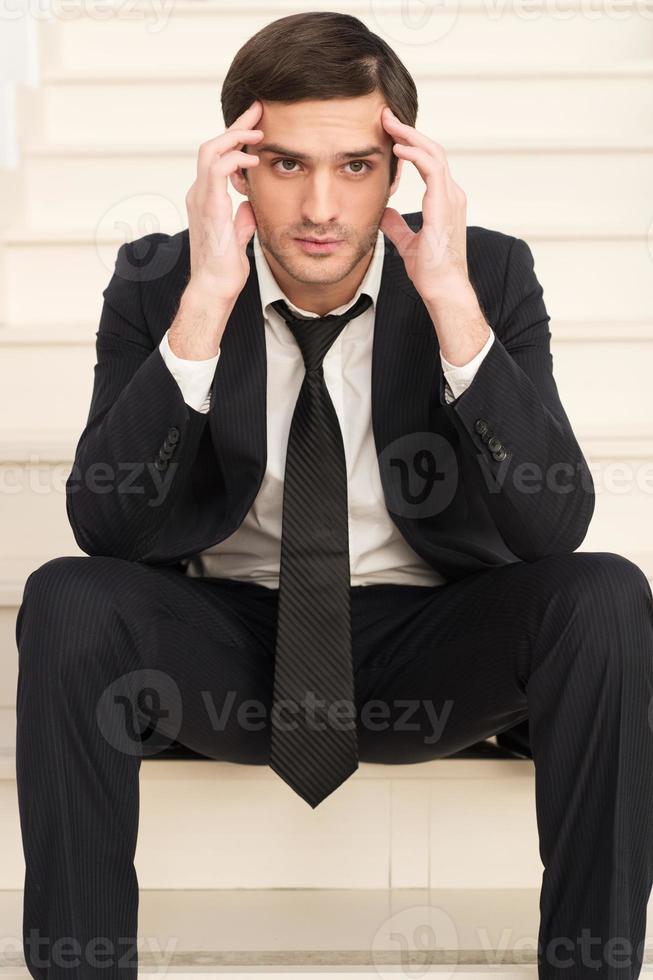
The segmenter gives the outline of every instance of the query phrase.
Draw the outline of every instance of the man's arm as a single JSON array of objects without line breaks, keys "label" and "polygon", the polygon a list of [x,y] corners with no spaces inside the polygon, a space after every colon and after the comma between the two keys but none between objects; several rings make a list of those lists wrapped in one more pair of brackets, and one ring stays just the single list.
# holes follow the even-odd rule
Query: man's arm
[{"label": "man's arm", "polygon": [[[114,274],[103,293],[104,301],[96,338],[96,361],[92,397],[87,421],[77,445],[73,467],[66,483],[66,511],[78,545],[88,555],[108,555],[135,560],[150,550],[182,490],[209,417],[186,403],[179,385],[163,359],[159,348],[154,346],[143,316],[137,262],[132,260],[132,242],[119,247]],[[177,318],[184,304],[183,294]]]},{"label": "man's arm", "polygon": [[488,353],[494,339],[494,331],[489,327],[489,336],[486,342],[477,354],[469,361],[463,365],[458,366],[450,363],[440,351],[440,355],[445,381],[445,397],[448,404],[464,392],[472,381],[482,361]]},{"label": "man's arm", "polygon": [[445,378],[441,380],[439,396],[459,434],[463,450],[473,453],[478,462],[478,480],[488,507],[508,547],[520,558],[533,561],[548,554],[573,552],[585,537],[596,504],[591,474],[560,400],[554,377],[548,325],[550,319],[543,300],[543,290],[536,277],[532,252],[526,242],[516,237],[511,244],[507,260],[502,307],[495,330],[495,338],[467,389],[450,403],[445,396]]},{"label": "man's arm", "polygon": [[214,356],[201,359],[180,358],[171,348],[169,340],[170,328],[164,335],[159,345],[161,356],[178,383],[182,392],[185,402],[199,412],[204,413],[209,412],[210,402],[211,385],[221,350]]}]

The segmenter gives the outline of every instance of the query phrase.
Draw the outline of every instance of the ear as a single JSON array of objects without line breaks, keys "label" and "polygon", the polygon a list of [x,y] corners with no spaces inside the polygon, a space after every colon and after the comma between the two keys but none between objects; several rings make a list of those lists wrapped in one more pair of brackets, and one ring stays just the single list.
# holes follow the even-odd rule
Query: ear
[{"label": "ear", "polygon": [[243,174],[243,172],[241,168],[229,175],[229,178],[233,187],[241,194],[247,197],[249,196],[249,185]]},{"label": "ear", "polygon": [[402,168],[404,163],[405,162],[403,158],[398,159],[397,169],[396,173],[395,178],[389,190],[388,197],[392,196],[398,188],[400,181],[402,172]]},{"label": "ear", "polygon": [[[229,175],[229,177],[233,187],[241,194],[247,197],[249,196],[249,185],[246,178],[243,176],[244,168],[238,168],[236,171]],[[246,152],[245,147],[242,149]]]}]

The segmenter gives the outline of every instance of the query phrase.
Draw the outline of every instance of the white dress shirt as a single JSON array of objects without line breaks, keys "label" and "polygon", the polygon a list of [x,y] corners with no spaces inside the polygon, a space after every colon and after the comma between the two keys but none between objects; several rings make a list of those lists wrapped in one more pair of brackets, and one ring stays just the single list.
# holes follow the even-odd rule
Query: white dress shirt
[{"label": "white dress shirt", "polygon": [[[373,304],[346,325],[323,358],[324,379],[335,409],[343,438],[348,478],[348,512],[351,585],[390,583],[429,586],[444,584],[447,580],[420,557],[401,535],[385,506],[371,421],[371,367],[375,309],[381,281],[384,245],[383,234],[379,228],[374,253],[365,276],[352,300],[328,312],[338,315],[346,311],[364,291],[372,297]],[[267,367],[267,466],[259,491],[240,527],[229,537],[199,554],[199,565],[192,561],[187,574],[250,580],[270,588],[279,588],[279,573],[284,472],[290,424],[305,372],[303,356],[287,323],[269,304],[283,298],[290,308],[305,316],[317,316],[292,304],[277,284],[255,231],[254,250],[265,328]],[[159,347],[163,359],[178,383],[186,403],[201,413],[209,410],[211,386],[220,352],[208,359],[194,360],[177,357],[170,349],[167,331]],[[490,327],[490,337],[475,357],[463,366],[453,366],[440,355],[446,381],[445,398],[449,402],[466,390],[496,336]]]}]

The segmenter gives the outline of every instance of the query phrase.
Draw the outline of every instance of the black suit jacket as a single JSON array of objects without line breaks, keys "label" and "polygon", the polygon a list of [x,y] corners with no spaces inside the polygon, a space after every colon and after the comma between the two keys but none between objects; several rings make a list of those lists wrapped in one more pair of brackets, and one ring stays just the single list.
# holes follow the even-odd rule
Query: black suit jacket
[{"label": "black suit jacket", "polygon": [[[384,235],[384,264],[375,317],[371,380],[372,424],[386,507],[404,538],[425,561],[450,579],[510,562],[576,550],[584,538],[595,506],[593,480],[559,397],[553,374],[548,317],[529,246],[520,238],[480,227],[467,227],[468,275],[496,339],[468,389],[447,405],[436,330],[392,243]],[[175,317],[190,271],[188,228],[175,235],[153,233],[119,247],[114,272],[107,286],[96,341],[97,359],[91,405],[66,486],[66,509],[78,545],[86,553],[186,568],[192,556],[229,536],[240,526],[256,495],[266,467],[266,347],[252,239],[247,248],[252,269],[224,331],[207,415],[187,405],[157,346]],[[403,215],[414,230],[421,227],[422,212]]]}]

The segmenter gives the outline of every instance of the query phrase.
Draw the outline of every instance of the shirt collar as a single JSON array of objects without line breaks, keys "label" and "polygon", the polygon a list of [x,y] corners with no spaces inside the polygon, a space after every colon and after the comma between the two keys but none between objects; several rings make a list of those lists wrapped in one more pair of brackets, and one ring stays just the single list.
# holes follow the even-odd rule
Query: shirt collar
[{"label": "shirt collar", "polygon": [[[270,311],[268,307],[274,300],[283,299],[291,309],[305,316],[316,316],[315,313],[307,311],[295,306],[282,291],[273,274],[259,241],[257,229],[254,236],[254,255],[262,306],[264,317],[268,320]],[[354,297],[347,303],[328,312],[337,315],[344,312],[354,304],[363,292],[371,296],[372,300],[372,310],[374,311],[380,287],[384,255],[384,234],[379,228],[373,255],[365,275]]]}]

